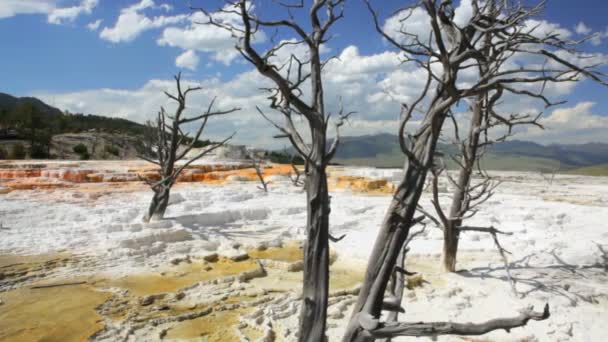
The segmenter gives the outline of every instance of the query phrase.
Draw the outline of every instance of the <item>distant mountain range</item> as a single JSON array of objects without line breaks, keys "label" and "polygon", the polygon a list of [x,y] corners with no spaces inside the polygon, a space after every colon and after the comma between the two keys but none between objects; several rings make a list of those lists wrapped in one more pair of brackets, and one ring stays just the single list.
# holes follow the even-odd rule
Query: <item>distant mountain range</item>
[{"label": "distant mountain range", "polygon": [[[535,171],[533,172],[558,170],[564,172],[598,175],[608,175],[608,143],[591,143],[578,145],[566,144],[554,144],[546,146],[527,141],[513,140],[491,146],[481,163],[485,168],[494,170]],[[117,132],[133,136],[142,135],[144,125],[127,120],[96,115],[68,114],[33,97],[16,97],[0,92],[0,129],[3,123],[3,117],[25,102],[32,103],[44,117],[43,121],[55,134],[81,132],[94,129],[100,131]],[[400,152],[397,136],[388,134],[341,137],[341,144],[333,161],[338,164],[384,167],[402,167],[404,162],[404,155]],[[457,152],[452,145],[440,144],[438,149],[448,155]],[[450,167],[449,158],[446,158]]]},{"label": "distant mountain range", "polygon": [[[608,144],[600,143],[591,143],[578,145],[564,144],[541,145],[533,142],[513,140],[494,145],[490,148],[482,161],[482,165],[487,169],[500,170],[527,171],[543,171],[558,170],[562,172],[574,172],[578,169],[592,170],[595,174],[599,170],[608,169]],[[404,157],[400,150],[397,135],[385,134],[378,134],[354,137],[342,137],[334,162],[347,165],[364,165],[382,167],[401,167],[404,161]],[[439,144],[438,149],[448,155],[453,154],[457,151],[452,145]]]}]

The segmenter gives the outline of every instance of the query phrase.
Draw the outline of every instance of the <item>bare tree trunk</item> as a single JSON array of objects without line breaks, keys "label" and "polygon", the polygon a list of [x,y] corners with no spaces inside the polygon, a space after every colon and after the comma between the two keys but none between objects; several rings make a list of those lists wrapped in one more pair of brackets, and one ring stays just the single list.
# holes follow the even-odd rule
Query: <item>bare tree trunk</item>
[{"label": "bare tree trunk", "polygon": [[[184,158],[194,148],[205,128],[209,118],[213,116],[229,114],[239,109],[238,108],[222,111],[213,111],[215,97],[211,102],[204,113],[193,117],[183,117],[186,107],[187,95],[191,92],[200,90],[200,87],[189,87],[183,92],[181,85],[181,73],[175,76],[177,92],[176,96],[165,91],[168,98],[176,102],[177,107],[173,115],[168,115],[162,106],[155,123],[148,122],[144,134],[144,150],[138,157],[158,166],[159,181],[155,182],[142,177],[139,178],[150,186],[154,193],[153,197],[146,213],[143,218],[144,223],[153,219],[158,220],[163,218],[169,202],[170,190],[183,170],[192,163],[217,148],[225,144],[232,136],[218,143],[212,145],[180,165],[175,164]],[[199,121],[199,126],[192,138],[183,132],[182,126]],[[182,151],[178,152],[179,147],[183,147]],[[168,118],[171,123],[166,123]]]},{"label": "bare tree trunk", "polygon": [[444,228],[443,253],[443,266],[446,271],[451,272],[455,272],[457,256],[459,237],[459,230],[451,224]]},{"label": "bare tree trunk", "polygon": [[154,193],[153,197],[149,206],[148,212],[144,218],[144,222],[148,222],[162,219],[165,213],[168,206],[170,195],[170,187],[163,187],[163,190]]},{"label": "bare tree trunk", "polygon": [[[320,50],[322,45],[327,43],[327,34],[332,25],[342,18],[344,13],[344,0],[327,1],[323,0],[312,1],[307,15],[310,21],[301,27],[295,20],[266,21],[250,13],[252,9],[246,0],[230,2],[236,10],[219,9],[219,13],[241,14],[242,27],[214,19],[213,15],[208,15],[209,24],[225,29],[241,37],[236,47],[244,58],[254,65],[259,72],[274,83],[274,88],[269,88],[270,108],[279,112],[283,116],[284,124],[279,124],[266,115],[261,108],[255,107],[261,115],[281,132],[278,138],[287,138],[306,163],[307,219],[306,238],[304,250],[303,293],[298,340],[304,342],[319,342],[325,340],[329,275],[329,199],[327,183],[326,168],[336,152],[339,141],[339,129],[353,112],[345,113],[341,107],[335,120],[336,130],[336,137],[330,147],[326,148],[327,129],[331,115],[325,112],[323,82],[323,67],[327,61],[322,61]],[[253,34],[259,30],[268,29],[277,30],[281,28],[295,33],[302,40],[295,44],[277,43],[264,51],[259,50],[252,45]],[[304,61],[294,54],[277,64],[276,52],[285,47],[293,50],[293,45],[301,46],[307,50],[308,58]],[[296,116],[302,118],[308,123],[309,130],[306,135],[302,134],[292,119]],[[282,2],[277,2],[277,6],[286,8],[292,20],[291,11],[297,8],[305,8],[304,2],[295,6]],[[310,98],[304,90],[303,86],[310,86]]]},{"label": "bare tree trunk", "polygon": [[387,284],[394,270],[399,255],[408,236],[410,228],[414,223],[414,217],[419,199],[423,191],[428,170],[432,165],[433,156],[439,135],[439,130],[445,119],[444,115],[431,114],[427,116],[435,121],[426,125],[422,123],[423,128],[419,135],[420,139],[416,141],[412,149],[417,160],[422,161],[422,165],[418,165],[413,161],[407,160],[404,167],[405,173],[404,177],[396,190],[379,232],[369,259],[367,270],[352,316],[343,338],[344,342],[355,342],[372,341],[376,339],[362,329],[365,320],[379,318],[383,307],[383,299]]},{"label": "bare tree trunk", "polygon": [[444,226],[443,263],[445,270],[449,272],[455,272],[460,231],[459,228],[462,224],[462,217],[466,208],[467,202],[465,198],[469,187],[473,170],[477,161],[478,163],[477,153],[481,131],[480,127],[483,119],[481,107],[482,97],[472,105],[472,116],[469,131],[469,137],[464,147],[463,155],[461,157],[461,165],[452,200],[447,225]]},{"label": "bare tree trunk", "polygon": [[[404,272],[400,272],[396,271],[398,272],[393,272],[389,286],[389,291],[392,296],[400,303],[403,297],[405,282],[406,281]],[[405,266],[405,260],[407,253],[407,248],[402,248],[402,249],[397,259],[397,265],[402,268],[406,267]],[[398,318],[399,310],[393,310],[388,313],[386,320],[388,322],[397,322]],[[390,339],[387,340],[390,341]]]},{"label": "bare tree trunk", "polygon": [[307,176],[307,236],[304,247],[304,263],[303,306],[301,312],[299,341],[325,341],[325,336],[328,294],[329,288],[329,246],[328,242],[329,224],[329,202],[326,171],[324,167],[320,168],[310,167]]}]

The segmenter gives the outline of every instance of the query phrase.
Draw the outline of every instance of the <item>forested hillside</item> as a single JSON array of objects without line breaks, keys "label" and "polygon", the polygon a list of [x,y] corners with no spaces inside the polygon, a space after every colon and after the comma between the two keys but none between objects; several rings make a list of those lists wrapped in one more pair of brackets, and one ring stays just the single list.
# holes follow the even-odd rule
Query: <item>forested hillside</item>
[{"label": "forested hillside", "polygon": [[[52,152],[67,146],[54,146],[59,141],[65,141],[65,139],[54,139],[54,137],[70,133],[84,133],[92,130],[97,133],[112,134],[124,137],[135,137],[143,134],[145,126],[125,119],[107,117],[96,115],[64,112],[43,102],[37,98],[29,97],[18,98],[4,93],[0,93],[0,143],[0,159],[21,159],[26,157],[35,158],[52,158]],[[120,152],[115,150],[114,145],[109,145],[112,153],[107,154],[117,156]],[[90,152],[80,153],[84,159],[88,158]]]}]

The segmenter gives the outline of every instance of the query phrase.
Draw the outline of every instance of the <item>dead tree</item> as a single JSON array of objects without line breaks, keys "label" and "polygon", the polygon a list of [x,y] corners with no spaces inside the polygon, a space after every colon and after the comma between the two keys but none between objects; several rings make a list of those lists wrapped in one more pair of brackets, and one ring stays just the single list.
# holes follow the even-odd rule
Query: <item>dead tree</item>
[{"label": "dead tree", "polygon": [[[145,223],[153,220],[162,219],[169,203],[170,191],[182,171],[192,163],[212,151],[223,145],[233,137],[231,136],[218,143],[213,143],[184,162],[178,163],[191,152],[202,135],[209,119],[214,116],[224,115],[240,110],[236,108],[222,111],[214,109],[215,97],[210,103],[207,109],[202,114],[186,117],[185,113],[188,94],[201,89],[200,87],[189,87],[183,91],[181,83],[181,73],[175,76],[177,94],[165,93],[168,98],[176,102],[176,109],[172,115],[166,112],[165,107],[161,108],[154,123],[149,122],[146,137],[144,141],[144,152],[138,157],[158,166],[158,181],[139,177],[150,186],[154,193],[148,210],[143,219]],[[198,122],[198,128],[192,138],[185,130],[184,126]]]},{"label": "dead tree", "polygon": [[[262,18],[252,11],[251,2],[246,0],[226,1],[226,6],[219,10],[223,15],[238,19],[238,26],[206,12],[210,24],[229,30],[238,40],[236,50],[273,84],[267,90],[271,109],[279,113],[285,122],[279,123],[272,119],[259,107],[258,112],[282,133],[276,137],[287,138],[300,156],[305,160],[307,207],[306,239],[304,244],[303,291],[298,340],[316,342],[325,340],[329,276],[329,214],[330,210],[326,169],[338,146],[339,135],[329,147],[327,133],[331,115],[326,111],[322,72],[326,62],[321,55],[321,46],[327,42],[329,29],[343,16],[344,0],[314,0],[305,16],[307,23],[299,23],[292,12],[305,9],[304,1],[283,2],[277,0],[274,5],[284,8],[287,13],[285,19],[271,20]],[[280,29],[286,34],[295,35],[296,39],[277,42],[273,39],[269,48],[263,52],[252,45],[253,36],[262,30],[272,30],[275,38]],[[286,60],[280,60],[277,53],[300,47],[307,52],[304,57],[292,53]],[[341,126],[351,113],[346,113],[340,108],[335,127]],[[302,119],[308,127],[307,135],[296,127],[295,118]]]},{"label": "dead tree", "polygon": [[297,167],[295,163],[295,156],[293,156],[290,162],[294,175],[290,175],[290,181],[291,179],[293,185],[297,187],[303,186],[306,183],[300,179],[301,177],[301,172]]},{"label": "dead tree", "polygon": [[[459,152],[451,157],[457,168],[457,177],[453,178],[446,170],[444,166],[436,166],[432,173],[432,204],[437,214],[435,221],[442,230],[444,236],[442,257],[444,269],[449,272],[455,272],[460,233],[470,231],[490,233],[508,271],[508,264],[505,253],[510,253],[504,249],[498,241],[497,234],[512,235],[491,227],[463,227],[463,221],[472,218],[478,211],[480,206],[492,197],[500,182],[494,180],[483,168],[481,162],[484,154],[489,146],[505,141],[511,134],[514,127],[522,125],[533,125],[543,128],[538,121],[540,114],[532,116],[528,114],[507,116],[500,115],[494,106],[501,97],[503,92],[496,92],[491,95],[487,94],[481,95],[472,101],[470,107],[471,117],[466,138],[461,139],[457,122],[453,114],[450,114],[454,127],[454,143],[457,147]],[[438,177],[443,174],[454,189],[451,195],[451,202],[448,213],[440,206],[439,198]],[[507,126],[507,133],[493,138],[489,132],[494,127],[503,128]],[[474,175],[480,180],[476,183],[472,183]]]},{"label": "dead tree", "polygon": [[[500,2],[499,10],[488,12],[488,2],[472,1],[473,13],[469,22],[462,27],[454,23],[454,13],[451,0],[423,0],[400,11],[403,15],[402,23],[406,23],[414,10],[422,10],[427,15],[431,28],[431,34],[428,41],[423,41],[417,36],[402,29],[399,39],[383,31],[377,16],[368,2],[377,29],[388,42],[404,53],[404,62],[412,62],[427,72],[427,80],[421,95],[408,105],[404,104],[398,131],[401,149],[406,156],[403,178],[398,185],[379,231],[369,260],[365,277],[344,336],[343,341],[371,341],[377,338],[388,338],[396,336],[425,336],[445,334],[481,334],[497,329],[509,329],[524,325],[531,319],[545,319],[549,316],[548,307],[542,312],[525,311],[516,318],[494,320],[479,324],[461,324],[440,322],[428,323],[388,323],[380,321],[381,313],[385,310],[384,295],[411,227],[416,223],[415,216],[428,173],[435,167],[434,161],[436,146],[445,121],[449,116],[451,108],[461,100],[475,97],[494,91],[505,91],[517,95],[525,94],[529,90],[515,87],[522,84],[541,86],[548,83],[571,82],[583,76],[598,80],[603,76],[590,67],[578,67],[559,55],[563,52],[570,52],[571,45],[563,41],[554,33],[541,37],[534,34],[535,28],[526,27],[526,20],[539,13],[543,4],[530,8],[517,5],[511,8],[509,2]],[[498,59],[486,61],[495,72],[482,75],[472,82],[462,85],[457,83],[467,69],[476,68],[483,56],[479,48],[487,34],[493,34],[492,48],[500,52]],[[552,62],[539,66],[513,67],[504,62],[520,54],[532,55]],[[406,136],[406,126],[414,112],[423,112],[423,120],[414,134]]]},{"label": "dead tree", "polygon": [[[503,115],[499,113],[497,106],[505,93],[502,87],[481,93],[472,99],[467,99],[470,103],[469,110],[471,115],[467,135],[461,139],[460,129],[454,114],[449,114],[454,127],[454,133],[453,142],[459,151],[457,155],[451,157],[456,166],[458,175],[454,180],[448,172],[442,172],[446,168],[437,168],[432,172],[434,178],[432,184],[433,197],[432,202],[438,216],[434,221],[439,222],[444,235],[443,248],[443,265],[445,270],[449,272],[455,272],[459,238],[461,232],[467,231],[462,222],[476,214],[480,205],[490,199],[499,183],[494,181],[483,169],[480,162],[487,147],[504,141],[509,137],[516,126],[527,125],[535,125],[542,129],[543,127],[538,120],[542,113],[536,115],[524,114]],[[509,60],[503,56],[504,51],[493,48],[494,41],[500,32],[488,31],[480,41],[478,50],[479,54],[473,65],[477,67],[480,78],[491,78],[503,68],[503,63]],[[439,201],[438,176],[444,173],[454,189],[448,214],[443,210]],[[477,229],[474,231],[484,231],[491,234],[507,268],[508,264],[504,250],[498,242],[496,234],[503,233],[499,230],[489,227],[484,230]],[[501,9],[495,5],[495,0],[489,0],[484,11],[488,17],[498,17]],[[538,92],[525,93],[520,95],[544,99],[546,107],[558,104],[550,102],[548,98],[543,96],[544,87]],[[491,133],[494,128],[504,129],[507,133],[494,137]],[[472,185],[472,178],[475,173],[482,180]]]},{"label": "dead tree", "polygon": [[[414,238],[424,233],[427,225],[423,224],[421,229],[409,235],[397,259],[397,264],[389,282],[386,295],[384,301],[385,308],[390,308],[386,311],[389,311],[386,318],[386,323],[393,323],[398,322],[398,313],[405,313],[405,309],[401,307],[401,303],[405,289],[406,279],[407,276],[413,276],[417,273],[406,270],[405,265],[407,254],[410,251],[409,244]],[[389,342],[392,340],[389,336],[385,341]]]},{"label": "dead tree", "polygon": [[[527,97],[543,101],[546,108],[564,103],[564,101],[553,102],[545,93],[545,86],[534,89],[521,90],[514,87],[518,82],[492,89],[490,89],[469,100],[471,117],[467,135],[461,140],[457,122],[452,115],[454,126],[454,141],[460,153],[452,158],[456,164],[458,176],[454,180],[446,171],[446,176],[454,188],[448,213],[441,208],[438,200],[437,187],[433,187],[433,204],[438,215],[444,235],[443,254],[443,265],[448,272],[456,271],[456,265],[459,237],[461,232],[472,231],[490,233],[505,265],[514,292],[516,292],[509,270],[506,256],[507,252],[498,241],[497,234],[504,233],[494,227],[464,227],[462,222],[476,214],[480,205],[490,199],[499,183],[494,181],[483,169],[480,162],[487,148],[495,144],[502,143],[510,137],[515,127],[526,125],[533,125],[542,129],[544,128],[539,122],[542,112],[535,114],[513,114],[507,115],[500,113],[500,103],[505,94],[516,94],[518,98]],[[505,69],[504,63],[510,61],[505,52],[512,53],[511,49],[494,48],[495,41],[500,39],[501,31],[488,31],[480,43],[479,54],[475,63],[481,78],[491,78]],[[485,12],[489,17],[498,17],[502,8],[497,4],[496,0],[487,1]],[[568,42],[556,36],[550,44],[567,47],[570,54],[574,53],[577,42]],[[576,73],[579,67],[561,63],[564,71],[570,69]],[[480,182],[472,185],[472,177],[474,173],[481,178]],[[546,62],[550,63],[553,57],[549,57]],[[507,133],[493,133],[497,130]],[[575,82],[579,79],[572,79],[571,82]]]},{"label": "dead tree", "polygon": [[254,153],[256,152],[252,152],[250,156],[250,157],[252,161],[252,165],[261,184],[258,188],[266,193],[268,192],[268,186],[269,182],[265,181],[263,174],[263,171],[262,166],[263,160],[262,159],[258,159],[258,156]]}]

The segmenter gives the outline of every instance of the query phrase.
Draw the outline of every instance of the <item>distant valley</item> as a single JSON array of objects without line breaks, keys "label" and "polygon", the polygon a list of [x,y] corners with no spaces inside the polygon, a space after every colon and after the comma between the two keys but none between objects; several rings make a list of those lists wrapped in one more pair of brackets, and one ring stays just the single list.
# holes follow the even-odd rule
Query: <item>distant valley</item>
[{"label": "distant valley", "polygon": [[[593,143],[578,145],[561,145],[555,144],[546,146],[526,141],[513,140],[491,146],[482,161],[482,165],[485,169],[518,171],[579,173],[593,175],[599,175],[608,174],[608,144],[598,143]],[[396,135],[386,134],[377,134],[354,137],[342,137],[340,147],[334,160],[337,163],[348,165],[366,165],[380,167],[403,167],[404,156],[400,149]],[[439,150],[448,156],[456,153],[454,146],[440,143]],[[448,165],[452,164],[449,158],[445,158]]]}]

